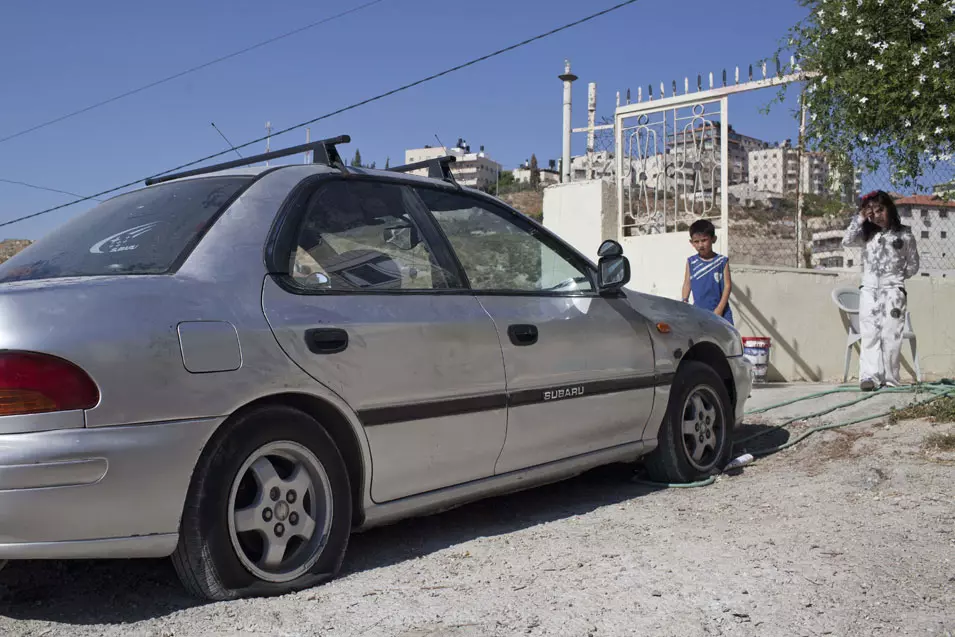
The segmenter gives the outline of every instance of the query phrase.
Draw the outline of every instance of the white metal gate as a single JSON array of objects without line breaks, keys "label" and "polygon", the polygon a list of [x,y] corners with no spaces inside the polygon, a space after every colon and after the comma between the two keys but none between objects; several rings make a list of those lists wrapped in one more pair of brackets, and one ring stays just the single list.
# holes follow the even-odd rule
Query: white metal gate
[{"label": "white metal gate", "polygon": [[760,80],[750,80],[741,84],[737,67],[735,83],[727,85],[725,70],[722,77],[722,86],[714,86],[713,74],[709,74],[709,89],[703,90],[703,78],[698,75],[696,92],[690,92],[689,79],[684,79],[683,94],[678,94],[676,82],[672,82],[671,96],[666,96],[665,85],[661,83],[658,98],[654,99],[652,85],[645,101],[642,89],[638,90],[636,103],[618,106],[614,117],[617,201],[620,232],[624,236],[684,231],[697,219],[709,218],[718,226],[722,250],[729,252],[729,185],[741,180],[745,160],[738,155],[748,151],[729,127],[729,95],[778,86],[806,79],[806,75],[795,69],[785,75],[778,70],[776,76],[767,76],[765,63]]}]

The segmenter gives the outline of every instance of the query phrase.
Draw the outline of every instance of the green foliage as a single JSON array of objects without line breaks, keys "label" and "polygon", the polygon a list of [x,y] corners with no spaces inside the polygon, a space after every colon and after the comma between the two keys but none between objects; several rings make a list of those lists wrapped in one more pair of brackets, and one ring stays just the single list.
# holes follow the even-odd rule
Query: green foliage
[{"label": "green foliage", "polygon": [[513,174],[509,169],[505,171],[501,171],[498,178],[498,187],[503,190],[503,189],[512,187],[516,184],[516,180]]},{"label": "green foliage", "polygon": [[466,220],[447,220],[442,222],[442,227],[468,273],[472,286],[485,289],[532,288],[541,277],[541,249],[539,243],[520,233],[509,234],[504,232],[488,233],[482,225]]},{"label": "green foliage", "polygon": [[536,189],[540,187],[540,172],[537,159],[536,154],[532,154],[529,164],[530,175],[529,178],[531,188]]},{"label": "green foliage", "polygon": [[806,140],[810,148],[829,153],[843,169],[850,161],[874,171],[885,158],[895,184],[908,187],[929,168],[951,160],[955,149],[955,9],[955,0],[798,0],[811,11],[806,19],[790,29],[787,48],[796,53],[802,70],[817,74],[808,81],[804,97],[808,114]]},{"label": "green foliage", "polygon": [[818,217],[829,218],[846,215],[852,209],[837,198],[830,196],[824,196],[812,194],[803,194],[803,217]]},{"label": "green foliage", "polygon": [[949,396],[945,396],[925,404],[906,407],[898,410],[892,410],[889,420],[892,424],[905,420],[927,418],[940,423],[944,423],[955,422],[955,398]]},{"label": "green foliage", "polygon": [[362,167],[362,160],[360,150],[356,149],[354,157],[351,163],[352,166],[357,167]]},{"label": "green foliage", "polygon": [[522,185],[517,183],[511,171],[507,170],[502,170],[499,174],[496,182],[492,182],[480,188],[482,191],[495,196],[509,193],[514,191],[517,187]]}]

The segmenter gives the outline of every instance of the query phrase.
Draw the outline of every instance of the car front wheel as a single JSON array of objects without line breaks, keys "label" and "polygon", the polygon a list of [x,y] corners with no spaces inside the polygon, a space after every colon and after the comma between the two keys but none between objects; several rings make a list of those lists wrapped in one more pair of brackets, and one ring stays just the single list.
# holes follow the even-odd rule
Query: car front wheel
[{"label": "car front wheel", "polygon": [[727,390],[718,374],[710,366],[694,361],[686,361],[680,368],[672,385],[666,414],[658,434],[658,447],[647,457],[646,466],[649,476],[654,481],[672,483],[688,483],[707,478],[720,472],[728,460],[732,447],[732,409]]},{"label": "car front wheel", "polygon": [[183,584],[195,595],[212,600],[281,594],[314,586],[334,576],[341,566],[350,531],[351,503],[346,467],[333,441],[315,420],[294,408],[273,405],[251,411],[227,424],[203,455],[194,474],[182,520],[179,544],[172,560]]}]

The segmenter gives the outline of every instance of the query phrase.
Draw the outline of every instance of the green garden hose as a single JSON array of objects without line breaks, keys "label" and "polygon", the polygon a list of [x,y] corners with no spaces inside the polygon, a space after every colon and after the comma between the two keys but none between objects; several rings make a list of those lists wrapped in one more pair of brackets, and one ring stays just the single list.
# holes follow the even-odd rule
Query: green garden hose
[{"label": "green garden hose", "polygon": [[[913,403],[911,407],[924,405],[944,397],[955,395],[955,381],[947,378],[933,383],[921,383],[914,386],[887,388],[867,393],[863,397],[850,401],[807,415],[793,418],[773,427],[733,443],[734,448],[771,432],[782,430],[792,423],[822,416],[846,407],[852,406],[880,395],[895,393],[918,393],[928,392],[934,395],[925,400]],[[823,431],[840,428],[884,417],[892,414],[892,409],[878,414],[871,415],[845,422],[818,426],[804,432],[796,438],[778,446],[749,452],[753,457],[764,457],[792,447],[814,434]],[[811,399],[841,393],[863,393],[859,387],[850,385],[843,385],[836,388],[785,401],[761,408],[747,411],[746,415],[758,414]],[[668,488],[697,488],[711,485],[717,480],[715,475],[700,481],[689,483],[661,483],[634,478],[634,483],[655,487]]]},{"label": "green garden hose", "polygon": [[[795,439],[778,446],[749,452],[755,457],[767,456],[792,447],[812,435],[821,431],[840,428],[888,416],[892,413],[892,409],[881,413],[869,415],[846,422],[818,426],[806,431]],[[912,403],[909,407],[915,407],[927,404],[944,397],[952,396],[955,392],[955,388],[948,382],[941,382],[915,386],[914,388],[892,388],[871,393],[877,395],[885,393],[919,393],[919,389],[926,388],[935,395],[924,400]],[[782,424],[733,444],[739,444],[780,429],[796,421],[816,417],[816,414],[804,417],[790,420]],[[873,396],[867,396],[866,398],[846,403],[837,408],[854,404]],[[819,414],[829,413],[836,409],[829,409]]]}]

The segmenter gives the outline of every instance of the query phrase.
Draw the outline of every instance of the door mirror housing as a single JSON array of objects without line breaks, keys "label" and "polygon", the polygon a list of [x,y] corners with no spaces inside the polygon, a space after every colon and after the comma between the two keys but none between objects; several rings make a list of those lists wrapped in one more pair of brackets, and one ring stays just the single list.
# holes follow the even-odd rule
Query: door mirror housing
[{"label": "door mirror housing", "polygon": [[616,240],[605,240],[600,246],[597,253],[599,258],[610,257],[618,257],[623,256],[623,248]]},{"label": "door mirror housing", "polygon": [[607,240],[598,248],[598,286],[601,293],[613,293],[618,291],[629,282],[631,275],[629,260],[624,256],[622,247],[617,241]]}]

